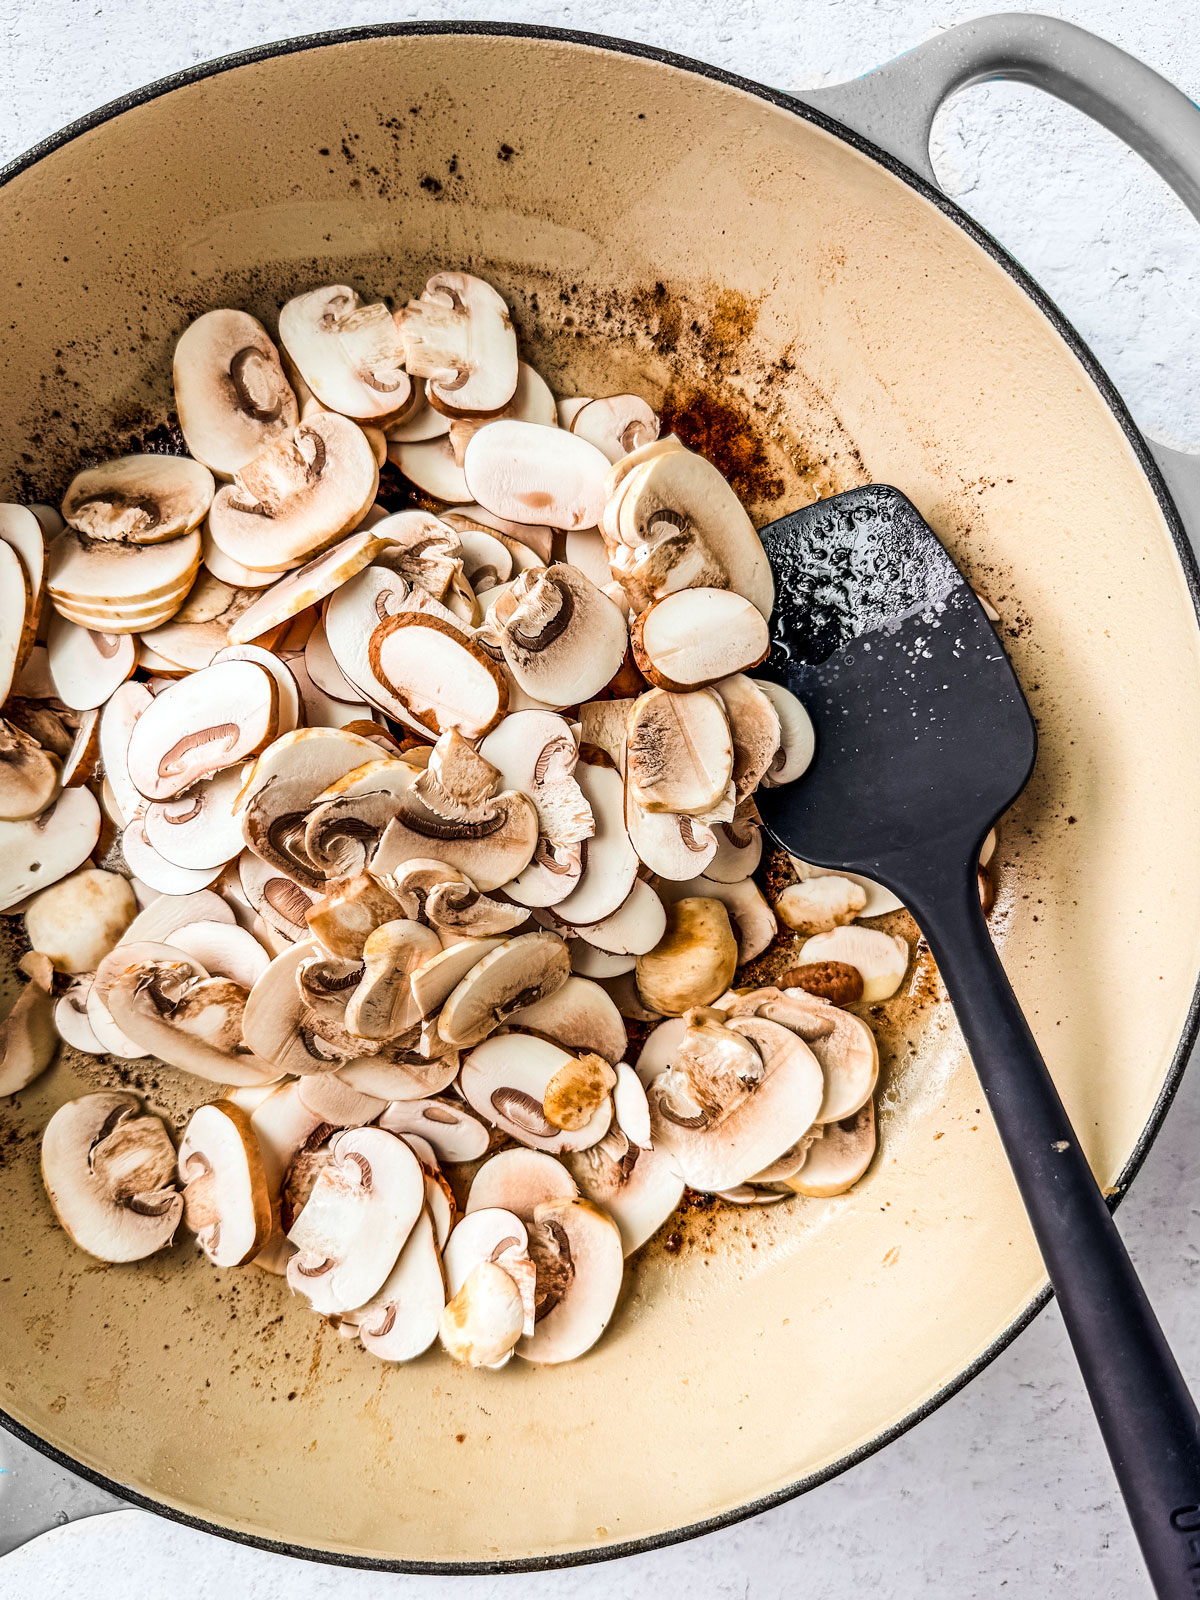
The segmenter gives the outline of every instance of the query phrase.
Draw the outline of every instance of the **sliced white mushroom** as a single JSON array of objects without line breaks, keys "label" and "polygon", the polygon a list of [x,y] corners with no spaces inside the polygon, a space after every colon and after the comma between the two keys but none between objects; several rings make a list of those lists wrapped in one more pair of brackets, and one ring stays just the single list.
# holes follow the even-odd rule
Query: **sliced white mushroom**
[{"label": "sliced white mushroom", "polygon": [[303,655],[297,654],[290,658],[289,669],[296,682],[303,705],[303,719],[311,729],[323,727],[341,729],[371,718],[371,707],[363,701],[343,701],[327,695],[314,684],[309,676]]},{"label": "sliced white mushroom", "polygon": [[241,771],[231,767],[197,783],[169,800],[152,802],[146,806],[141,828],[151,847],[165,860],[177,867],[203,871],[221,867],[238,856],[243,846],[240,818],[233,809],[241,789]]},{"label": "sliced white mushroom", "polygon": [[430,406],[426,397],[425,387],[422,383],[415,405],[399,421],[390,420],[385,423],[384,432],[388,443],[413,443],[422,442],[448,435],[451,418]]},{"label": "sliced white mushroom", "polygon": [[456,416],[452,418],[449,433],[456,457],[461,465],[468,442],[479,429],[492,421],[504,419],[516,420],[553,428],[558,426],[556,403],[552,392],[538,373],[524,361],[519,361],[516,388],[510,401],[498,412],[481,417]]},{"label": "sliced white mushroom", "polygon": [[168,621],[182,605],[199,569],[200,535],[194,531],[160,545],[136,546],[116,541],[96,541],[68,528],[51,542],[47,550],[46,588],[57,610],[70,621],[108,633],[141,633]]},{"label": "sliced white mushroom", "polygon": [[552,1201],[573,1199],[579,1192],[569,1172],[555,1157],[536,1150],[517,1147],[504,1150],[489,1158],[475,1173],[467,1199],[466,1210],[468,1214],[487,1208],[500,1208],[515,1214],[527,1226],[531,1224],[538,1206]]},{"label": "sliced white mushroom", "polygon": [[582,867],[578,885],[553,907],[557,916],[572,923],[592,924],[610,915],[628,898],[637,875],[638,859],[624,825],[624,785],[616,770],[588,761],[579,761],[574,774],[594,819],[594,833],[581,843]]},{"label": "sliced white mushroom", "polygon": [[72,975],[95,971],[104,957],[118,943],[138,913],[135,897],[127,880],[118,874],[88,867],[67,877],[35,896],[25,911],[25,927],[32,949],[48,956],[56,971]]},{"label": "sliced white mushroom", "polygon": [[135,721],[151,703],[154,697],[143,683],[125,682],[109,697],[101,713],[99,731],[100,758],[106,778],[125,824],[144,802],[129,776],[127,761],[129,743]]},{"label": "sliced white mushroom", "polygon": [[512,1277],[498,1264],[485,1260],[478,1263],[441,1313],[439,1330],[442,1346],[453,1359],[467,1366],[496,1367],[507,1361],[525,1326],[525,1310],[520,1291]]},{"label": "sliced white mushroom", "polygon": [[59,791],[62,772],[58,758],[20,728],[0,720],[0,821],[22,821],[35,818],[51,804]]},{"label": "sliced white mushroom", "polygon": [[211,505],[215,489],[212,473],[201,463],[183,456],[152,454],[126,455],[79,472],[70,483],[62,504],[62,515],[67,525],[94,541],[116,541],[130,547],[173,541],[197,528]]},{"label": "sliced white mushroom", "polygon": [[652,872],[664,879],[675,881],[689,880],[699,873],[707,871],[717,852],[718,841],[715,829],[697,818],[673,812],[648,812],[632,798],[632,792],[627,788],[625,796],[625,821],[628,834],[640,861]]},{"label": "sliced white mushroom", "polygon": [[61,530],[62,523],[44,533],[37,516],[27,507],[10,503],[0,503],[0,541],[10,545],[18,557],[27,577],[30,600],[35,614],[40,598],[44,574],[46,538]]},{"label": "sliced white mushroom", "polygon": [[324,897],[316,902],[306,914],[309,930],[330,954],[357,961],[362,959],[364,942],[370,933],[403,912],[403,903],[385,887],[366,874],[361,874],[332,885]]},{"label": "sliced white mushroom", "polygon": [[470,495],[464,470],[456,460],[453,446],[448,436],[437,436],[422,441],[388,440],[388,460],[419,489],[438,500],[453,502],[469,499]]},{"label": "sliced white mushroom", "polygon": [[508,895],[523,905],[556,905],[578,885],[583,865],[582,851],[571,848],[593,835],[596,820],[574,774],[579,751],[568,721],[554,713],[530,710],[510,714],[484,739],[479,752],[500,771],[502,786],[525,793],[532,801],[538,813],[539,837],[530,866],[505,888]]},{"label": "sliced white mushroom", "polygon": [[568,564],[582,572],[597,588],[606,591],[612,586],[613,580],[608,563],[607,549],[602,535],[594,528],[568,531],[565,535],[565,557]]},{"label": "sliced white mushroom", "polygon": [[377,1358],[389,1362],[406,1362],[423,1353],[437,1338],[446,1295],[442,1266],[434,1228],[428,1211],[423,1211],[418,1217],[390,1273],[373,1299],[357,1311],[359,1338],[364,1348]]},{"label": "sliced white mushroom", "polygon": [[483,529],[465,525],[456,529],[463,565],[463,574],[477,593],[489,590],[507,582],[513,576],[513,560],[510,552],[501,539]]},{"label": "sliced white mushroom", "polygon": [[719,697],[711,691],[677,694],[654,688],[636,700],[628,716],[625,779],[632,801],[646,811],[703,816],[719,805],[725,795],[733,770],[733,748],[728,719]]},{"label": "sliced white mushroom", "polygon": [[19,1093],[37,1078],[49,1065],[57,1050],[59,1042],[55,1027],[55,1003],[52,992],[53,968],[47,956],[35,950],[24,955],[18,964],[27,979],[16,994],[8,996],[3,1020],[0,1024],[0,1099]]},{"label": "sliced white mushroom", "polygon": [[560,988],[570,976],[570,958],[565,943],[551,932],[534,932],[509,939],[472,966],[444,1002],[438,1021],[438,1034],[456,1049],[476,1045],[510,1017],[512,1012],[537,1003]]},{"label": "sliced white mushroom", "polygon": [[496,421],[478,430],[466,447],[463,470],[469,497],[499,516],[516,522],[543,523],[566,530],[596,526],[604,506],[609,462],[602,452],[586,440],[562,429],[549,431],[538,424],[518,421]]},{"label": "sliced white mushroom", "polygon": [[82,629],[54,614],[48,624],[47,641],[49,669],[57,696],[66,705],[81,711],[99,707],[134,671],[136,655],[134,640],[130,635],[110,634]]},{"label": "sliced white mushroom", "polygon": [[409,719],[407,709],[375,675],[370,660],[370,642],[375,629],[385,618],[405,609],[409,602],[409,584],[398,573],[379,565],[371,565],[336,591],[327,602],[323,621],[330,652],[339,670],[352,687],[389,714],[401,720]]},{"label": "sliced white mushroom", "polygon": [[158,853],[146,835],[144,812],[137,812],[121,834],[121,856],[130,871],[154,890],[162,894],[181,896],[205,888],[216,880],[222,869],[221,865],[203,869],[177,866]]},{"label": "sliced white mushroom", "polygon": [[18,675],[26,662],[33,644],[36,621],[28,575],[15,549],[8,542],[0,541],[0,695],[6,701],[16,682],[17,693],[26,692]]},{"label": "sliced white mushroom", "polygon": [[720,680],[745,671],[764,660],[771,645],[766,617],[747,599],[728,589],[688,587],[662,596],[637,617],[631,630],[631,640],[637,665],[651,685],[679,692],[718,684]]},{"label": "sliced white mushroom", "polygon": [[612,1100],[607,1097],[587,1123],[579,1130],[563,1130],[547,1119],[542,1100],[554,1075],[577,1058],[548,1041],[510,1031],[487,1038],[465,1057],[460,1072],[460,1086],[469,1104],[489,1121],[523,1145],[554,1154],[573,1149],[585,1149],[602,1137],[612,1121]]},{"label": "sliced white mushroom", "polygon": [[440,619],[420,612],[400,612],[382,620],[371,635],[368,655],[373,676],[381,682],[417,726],[437,736],[452,727],[471,740],[489,732],[503,717],[507,708],[507,687],[502,673],[479,646]]},{"label": "sliced white mushroom", "polygon": [[248,643],[318,603],[369,564],[385,544],[374,530],[355,532],[278,581],[261,593],[227,628],[228,642],[235,644]]},{"label": "sliced white mushroom", "polygon": [[149,800],[167,800],[191,787],[197,781],[258,753],[275,737],[278,725],[278,690],[274,677],[255,662],[225,661],[192,674],[161,691],[137,718],[130,736],[127,757],[128,772],[137,790]]},{"label": "sliced white mushroom", "polygon": [[687,1026],[684,1016],[671,1017],[653,1027],[644,1042],[635,1067],[636,1074],[644,1087],[648,1087],[655,1077],[672,1067],[681,1046]]},{"label": "sliced white mushroom", "polygon": [[833,961],[856,967],[863,977],[863,1003],[869,1004],[888,999],[897,992],[908,968],[911,950],[904,939],[875,929],[853,925],[837,927],[808,939],[798,954],[801,963]]},{"label": "sliced white mushroom", "polygon": [[730,883],[724,883],[701,877],[690,881],[659,884],[660,895],[666,902],[683,897],[704,897],[721,901],[726,909],[737,939],[737,958],[739,965],[749,962],[765,951],[778,932],[775,916],[755,882],[749,878]]},{"label": "sliced white mushroom", "polygon": [[334,1128],[359,1127],[375,1122],[388,1105],[388,1101],[365,1093],[344,1080],[337,1072],[310,1073],[297,1080],[297,1093],[303,1104],[324,1123]]},{"label": "sliced white mushroom", "polygon": [[493,937],[479,939],[467,938],[450,943],[437,955],[414,971],[410,977],[411,990],[423,1018],[432,1018],[447,998],[476,964],[502,945],[502,939]]},{"label": "sliced white mushroom", "polygon": [[723,997],[717,1005],[731,1016],[758,1015],[787,1027],[808,1044],[823,1069],[825,1089],[816,1124],[836,1123],[857,1112],[875,1091],[880,1061],[874,1034],[864,1021],[825,1000],[797,988],[767,989]]},{"label": "sliced white mushroom", "polygon": [[584,1197],[610,1216],[619,1229],[624,1256],[629,1256],[651,1237],[674,1212],[683,1198],[684,1182],[671,1155],[667,1151],[638,1145],[618,1124],[589,1150],[568,1154],[564,1158]]},{"label": "sliced white mushroom", "polygon": [[334,879],[361,873],[389,824],[400,814],[421,770],[401,758],[378,756],[344,775],[313,799],[303,835],[303,859],[326,878]]},{"label": "sliced white mushroom", "polygon": [[384,1111],[379,1124],[397,1135],[417,1134],[429,1142],[439,1160],[452,1164],[476,1160],[486,1153],[489,1142],[488,1128],[460,1104],[449,1100],[431,1098],[418,1101],[395,1102]]},{"label": "sliced white mushroom", "polygon": [[215,922],[232,926],[236,921],[233,908],[217,893],[206,889],[180,897],[165,895],[159,897],[140,911],[126,930],[122,943],[144,942],[170,944],[174,933],[193,924]]},{"label": "sliced white mushroom", "polygon": [[170,937],[170,944],[201,964],[211,975],[230,979],[248,993],[269,965],[270,957],[258,940],[245,928],[224,922],[196,921],[174,930]]},{"label": "sliced white mushroom", "polygon": [[781,731],[781,743],[775,758],[763,779],[764,786],[772,787],[791,782],[803,774],[812,761],[815,750],[815,732],[807,712],[801,702],[786,688],[764,679],[753,679],[754,683],[771,702],[779,719]]},{"label": "sliced white mushroom", "polygon": [[232,1102],[219,1100],[199,1107],[192,1115],[181,1139],[178,1155],[178,1177],[183,1186],[184,1224],[196,1234],[199,1246],[216,1267],[236,1267],[251,1259],[266,1243],[272,1228],[272,1203],[259,1145],[246,1111]]},{"label": "sliced white mushroom", "polygon": [[536,1281],[534,1265],[528,1253],[526,1227],[514,1213],[499,1209],[477,1209],[461,1217],[451,1232],[442,1255],[448,1291],[455,1296],[478,1265],[485,1261],[500,1266],[513,1280],[520,1292],[524,1311],[523,1324],[524,1332],[532,1332],[536,1311]]},{"label": "sliced white mushroom", "polygon": [[181,335],[174,352],[173,377],[177,416],[190,454],[216,473],[228,478],[262,451],[275,438],[294,427],[298,419],[296,399],[284,375],[275,345],[259,322],[243,310],[217,309],[197,317]]},{"label": "sliced white mushroom", "polygon": [[464,874],[484,893],[502,887],[524,870],[533,856],[538,834],[538,818],[531,801],[514,791],[505,791],[496,796],[481,820],[468,822],[444,817],[427,807],[412,793],[400,797],[400,811],[386,828],[368,865],[371,875],[394,889],[402,868],[415,858],[427,859],[435,850],[438,857]]},{"label": "sliced white mushroom", "polygon": [[297,943],[274,958],[256,982],[245,1002],[241,1025],[246,1048],[273,1065],[275,1075],[286,1073],[297,1075],[336,1070],[359,1058],[346,1049],[337,1048],[322,1035],[322,1020],[301,990],[299,979],[301,968],[319,958],[316,946],[310,943]]},{"label": "sliced white mushroom", "polygon": [[505,662],[524,692],[544,703],[555,706],[573,706],[598,693],[614,676],[624,659],[628,637],[625,619],[620,609],[583,574],[564,564],[522,573],[509,587],[509,600],[496,629]]},{"label": "sliced white mushroom", "polygon": [[36,818],[0,821],[0,911],[7,911],[33,894],[63,878],[80,866],[91,854],[100,835],[101,817],[99,806],[89,790],[81,786],[66,789]]},{"label": "sliced white mushroom", "polygon": [[518,382],[517,342],[508,309],[500,295],[485,281],[463,272],[441,272],[429,279],[419,300],[410,301],[394,318],[403,344],[408,373],[427,379],[426,392],[431,406],[452,416],[493,416],[511,402]]},{"label": "sliced white mushroom", "polygon": [[573,972],[590,980],[599,981],[606,985],[611,981],[634,971],[637,958],[632,955],[618,955],[601,951],[581,939],[569,940]]},{"label": "sliced white mushroom", "polygon": [[272,1238],[257,1258],[257,1265],[282,1274],[292,1250],[284,1237],[281,1200],[289,1170],[302,1154],[324,1146],[332,1131],[329,1124],[306,1106],[299,1093],[299,1080],[269,1088],[266,1097],[250,1111],[250,1122],[258,1143],[276,1220]]},{"label": "sliced white mushroom", "polygon": [[91,986],[91,975],[87,974],[75,979],[54,1005],[53,1022],[57,1036],[74,1049],[90,1054],[103,1054],[104,1049],[89,1022],[87,1012],[87,999]]},{"label": "sliced white mushroom", "polygon": [[214,543],[207,518],[202,528],[202,543],[201,547],[203,567],[214,578],[234,588],[247,589],[263,589],[275,583],[279,576],[277,572],[250,568],[230,558]]},{"label": "sliced white mushroom", "polygon": [[717,847],[712,859],[702,870],[703,876],[711,881],[730,883],[743,881],[758,869],[762,855],[762,828],[757,809],[752,798],[748,797],[738,804],[733,821],[714,825],[713,832],[717,841]]},{"label": "sliced white mushroom", "polygon": [[531,565],[548,565],[552,559],[553,531],[548,524],[518,522],[499,515],[476,503],[454,505],[442,514],[442,520],[459,532],[473,528],[495,533],[508,551],[513,564],[514,573],[525,570]]},{"label": "sliced white mushroom", "polygon": [[[442,1092],[452,1083],[458,1071],[459,1059],[457,1052],[424,1054],[427,1036],[423,1028],[418,1036],[414,1030],[415,1047],[407,1047],[404,1037],[384,1046],[381,1055],[365,1058],[338,1069],[338,1076],[363,1093],[388,1102],[419,1101]],[[436,1034],[429,1044],[437,1045]]]},{"label": "sliced white mushroom", "polygon": [[640,397],[629,393],[589,401],[577,409],[564,426],[600,449],[610,463],[615,463],[632,452],[658,439],[659,419],[650,406]]},{"label": "sliced white mushroom", "polygon": [[547,1203],[538,1207],[529,1234],[529,1249],[537,1270],[537,1319],[534,1333],[526,1335],[516,1347],[518,1356],[535,1363],[555,1363],[574,1359],[586,1352],[601,1336],[615,1308],[623,1277],[623,1251],[621,1235],[615,1221],[585,1198]]},{"label": "sliced white mushroom", "polygon": [[874,1157],[876,1142],[875,1112],[873,1103],[869,1098],[855,1114],[825,1127],[821,1138],[810,1146],[804,1163],[793,1175],[783,1181],[793,1193],[816,1198],[828,1198],[845,1192],[862,1178]]},{"label": "sliced white mushroom", "polygon": [[433,930],[416,921],[400,918],[382,924],[367,936],[363,949],[363,974],[345,1007],[346,1028],[353,1034],[370,1039],[389,1040],[420,1021],[420,1011],[413,999],[408,979],[414,969],[441,951],[441,941]]},{"label": "sliced white mushroom", "polygon": [[791,930],[807,935],[830,932],[833,928],[851,923],[864,912],[868,895],[861,885],[839,874],[814,874],[785,888],[774,902],[777,915]]},{"label": "sliced white mushroom", "polygon": [[53,1113],[43,1135],[41,1154],[42,1177],[57,1218],[73,1241],[90,1254],[109,1263],[142,1260],[171,1242],[183,1214],[183,1199],[174,1189],[175,1149],[160,1119],[143,1111],[136,1095],[119,1092],[101,1092],[67,1102]]},{"label": "sliced white mushroom", "polygon": [[209,532],[215,546],[238,565],[279,573],[314,556],[357,527],[375,498],[379,472],[370,444],[356,423],[338,414],[322,410],[273,442],[237,472],[233,483],[218,491],[209,514]]},{"label": "sliced white mushroom", "polygon": [[279,337],[290,359],[323,406],[359,420],[388,419],[404,414],[413,402],[412,382],[404,369],[404,348],[392,313],[380,302],[364,303],[355,290],[343,284],[315,289],[289,300],[279,313]]},{"label": "sliced white mushroom", "polygon": [[359,697],[359,693],[342,672],[330,647],[323,620],[318,620],[307,640],[304,649],[305,664],[311,681],[324,693],[332,698],[348,701]]},{"label": "sliced white mushroom", "polygon": [[781,725],[773,702],[752,679],[740,673],[720,680],[714,686],[720,696],[730,724],[734,756],[732,773],[736,800],[740,804],[750,798],[779,755],[781,748]]},{"label": "sliced white mushroom", "polygon": [[624,1023],[613,1001],[598,984],[578,976],[571,976],[550,995],[510,1013],[507,1019],[508,1025],[522,1032],[537,1034],[572,1052],[595,1051],[613,1064],[619,1062],[625,1053],[627,1038]]},{"label": "sliced white mushroom", "polygon": [[739,956],[727,911],[721,901],[712,896],[688,897],[668,905],[666,930],[654,949],[637,957],[637,989],[647,1005],[664,1015],[677,1016],[695,1006],[708,1006],[731,986]]},{"label": "sliced white mushroom", "polygon": [[661,899],[649,884],[637,878],[629,895],[615,911],[595,923],[570,925],[574,934],[600,949],[616,954],[642,955],[654,948],[666,931],[667,915]]},{"label": "sliced white mushroom", "polygon": [[556,409],[558,424],[561,428],[569,429],[575,417],[583,407],[591,403],[592,397],[571,397],[559,396],[556,402]]}]

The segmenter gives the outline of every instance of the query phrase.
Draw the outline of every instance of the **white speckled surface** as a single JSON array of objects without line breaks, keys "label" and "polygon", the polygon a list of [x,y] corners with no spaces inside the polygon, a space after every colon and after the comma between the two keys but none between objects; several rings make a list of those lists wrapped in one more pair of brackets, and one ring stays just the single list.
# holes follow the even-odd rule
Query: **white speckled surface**
[{"label": "white speckled surface", "polygon": [[[137,1511],[90,1518],[114,1502],[0,1433],[0,1553],[0,1600],[54,1600],[70,1591],[97,1600],[193,1600],[253,1594],[256,1600],[358,1600],[379,1596],[553,1597],[685,1593],[721,1600],[832,1600],[866,1591],[894,1600],[918,1596],[1057,1596],[1064,1600],[1132,1600],[1149,1592],[1053,1307],[973,1385],[889,1450],[799,1501],[720,1535],[611,1566],[522,1578],[390,1578],[314,1567],[214,1540]],[[251,44],[329,26],[418,18],[512,18],[646,39],[787,88],[839,80],[871,67],[966,14],[927,0],[685,0],[670,10],[601,0],[590,5],[456,3],[396,7],[346,0],[334,11],[311,0],[252,6],[241,0],[202,0],[186,7],[148,0],[0,0],[0,160],[6,159],[86,110],[164,73]],[[1194,292],[1200,233],[1138,160],[1080,116],[1026,88],[1001,84],[972,91],[943,112],[935,136],[935,163],[945,185],[1033,271],[1089,340],[1146,426],[1162,436],[1200,446],[1200,318]],[[1200,1385],[1200,1159],[1200,1074],[1192,1073],[1121,1215],[1121,1226],[1186,1372]],[[1186,0],[1078,0],[1058,11],[1150,61],[1194,96],[1200,93],[1200,10]],[[25,1545],[34,1532],[72,1521]]]}]

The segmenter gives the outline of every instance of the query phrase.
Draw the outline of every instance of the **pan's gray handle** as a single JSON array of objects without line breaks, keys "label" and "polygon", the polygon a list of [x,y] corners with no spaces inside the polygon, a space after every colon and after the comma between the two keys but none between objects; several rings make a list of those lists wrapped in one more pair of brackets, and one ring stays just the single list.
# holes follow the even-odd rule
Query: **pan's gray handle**
[{"label": "pan's gray handle", "polygon": [[[1200,108],[1166,79],[1113,44],[1067,22],[1038,14],[1007,13],[977,18],[954,27],[854,81],[801,92],[796,98],[852,128],[937,186],[929,151],[931,130],[938,108],[956,91],[986,80],[1007,79],[1031,84],[1080,109],[1124,140],[1170,185],[1193,214],[1200,220]],[[1148,440],[1194,543],[1200,544],[1200,456]]]}]

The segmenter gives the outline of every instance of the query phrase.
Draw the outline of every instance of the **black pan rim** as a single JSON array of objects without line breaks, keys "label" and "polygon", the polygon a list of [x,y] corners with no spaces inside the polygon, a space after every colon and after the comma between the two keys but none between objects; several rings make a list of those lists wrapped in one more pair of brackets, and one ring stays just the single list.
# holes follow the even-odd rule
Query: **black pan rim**
[{"label": "black pan rim", "polygon": [[[993,258],[1042,313],[1080,363],[1119,424],[1156,497],[1178,555],[1200,628],[1200,571],[1178,511],[1145,440],[1115,386],[1079,333],[1042,289],[997,240],[947,196],[900,161],[854,131],[793,96],[709,64],[651,45],[583,31],[517,23],[425,21],[377,24],[315,33],[251,47],[178,71],[108,102],[39,142],[0,169],[0,187],[77,138],[132,109],[209,77],[281,56],[379,38],[455,36],[513,38],[572,44],[656,62],[752,95],[823,129],[880,165],[935,206]],[[59,1465],[129,1504],[214,1536],[281,1555],[344,1568],[431,1576],[484,1575],[545,1571],[588,1565],[648,1553],[729,1527],[788,1502],[862,1462],[924,1420],[980,1373],[1029,1325],[1053,1296],[1047,1285],[975,1360],[891,1427],[814,1473],[744,1504],[693,1523],[637,1539],[574,1551],[488,1562],[438,1562],[391,1559],[320,1549],[239,1531],[182,1511],[131,1489],[73,1459],[0,1410],[0,1426]],[[1200,973],[1183,1030],[1155,1105],[1108,1202],[1115,1209],[1142,1165],[1175,1096],[1200,1030]]]}]

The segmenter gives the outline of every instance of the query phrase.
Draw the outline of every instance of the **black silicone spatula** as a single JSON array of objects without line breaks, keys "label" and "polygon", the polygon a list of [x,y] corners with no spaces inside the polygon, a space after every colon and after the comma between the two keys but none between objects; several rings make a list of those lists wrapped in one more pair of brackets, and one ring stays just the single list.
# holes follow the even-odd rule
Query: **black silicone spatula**
[{"label": "black silicone spatula", "polygon": [[908,905],[935,955],[1020,1190],[1157,1593],[1172,1600],[1200,1597],[1200,1420],[991,942],[978,896],[976,862],[986,832],[1026,784],[1038,748],[1035,726],[1014,671],[979,601],[931,529],[899,491],[875,484],[823,500],[760,530],[778,585],[770,665],[759,670],[790,688],[805,704],[816,728],[816,755],[808,772],[791,786],[760,790],[756,800],[768,829],[789,852],[825,868],[858,870],[886,884]]}]

